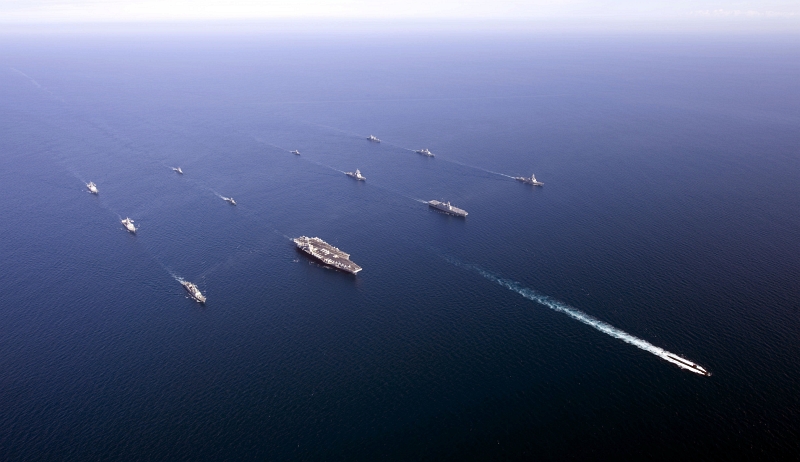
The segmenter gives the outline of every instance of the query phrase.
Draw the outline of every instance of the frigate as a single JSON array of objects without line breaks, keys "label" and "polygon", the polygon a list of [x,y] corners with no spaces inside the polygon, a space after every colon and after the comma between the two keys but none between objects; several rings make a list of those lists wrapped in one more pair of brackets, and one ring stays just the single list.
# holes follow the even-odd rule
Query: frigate
[{"label": "frigate", "polygon": [[235,200],[231,197],[222,197],[223,200],[235,206],[236,204]]},{"label": "frigate", "polygon": [[436,156],[427,149],[422,149],[420,150],[416,150],[415,152],[422,155],[429,157],[434,157]]},{"label": "frigate", "polygon": [[91,193],[97,195],[99,192],[97,188],[95,183],[91,182],[89,182],[86,186]]},{"label": "frigate", "polygon": [[379,143],[382,141],[373,135],[371,135],[366,139],[372,142],[375,142]]},{"label": "frigate", "polygon": [[125,227],[128,231],[134,234],[136,233],[137,229],[134,224],[134,221],[129,218],[126,217],[125,219],[121,220],[121,222]]},{"label": "frigate", "polygon": [[299,150],[294,150],[292,151],[291,152],[291,153],[296,155],[300,155],[300,154]]},{"label": "frigate", "polygon": [[365,181],[366,179],[357,168],[354,172],[346,172],[345,174],[357,180],[361,181]]},{"label": "frigate", "polygon": [[353,274],[356,274],[363,269],[349,259],[350,255],[331,245],[317,237],[310,237],[302,236],[292,239],[298,249],[310,255],[325,264],[333,267]]},{"label": "frigate", "polygon": [[465,217],[469,214],[465,210],[452,206],[449,201],[447,202],[443,202],[432,200],[427,202],[429,206],[436,209],[449,214],[459,217]]},{"label": "frigate", "polygon": [[531,174],[533,175],[529,178],[525,177],[514,177],[515,180],[520,181],[527,184],[535,186],[543,186],[544,183],[539,181],[535,178],[535,175]]},{"label": "frigate", "polygon": [[200,291],[195,284],[190,282],[181,280],[180,282],[194,300],[202,304],[206,303],[206,298]]},{"label": "frigate", "polygon": [[177,173],[182,175],[183,173],[180,167],[175,167],[177,168],[173,168],[171,169]]}]

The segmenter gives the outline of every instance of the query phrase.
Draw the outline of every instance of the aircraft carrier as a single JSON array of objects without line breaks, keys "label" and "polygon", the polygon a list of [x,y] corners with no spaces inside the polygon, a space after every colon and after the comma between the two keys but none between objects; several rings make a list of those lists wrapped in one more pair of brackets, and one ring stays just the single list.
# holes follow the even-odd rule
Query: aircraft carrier
[{"label": "aircraft carrier", "polygon": [[304,236],[292,239],[298,249],[310,255],[325,264],[352,274],[356,274],[363,269],[349,259],[350,255],[331,245],[316,236],[311,238]]},{"label": "aircraft carrier", "polygon": [[465,217],[469,214],[465,210],[452,206],[449,201],[447,202],[443,202],[432,200],[427,203],[431,207],[446,213],[459,217]]}]

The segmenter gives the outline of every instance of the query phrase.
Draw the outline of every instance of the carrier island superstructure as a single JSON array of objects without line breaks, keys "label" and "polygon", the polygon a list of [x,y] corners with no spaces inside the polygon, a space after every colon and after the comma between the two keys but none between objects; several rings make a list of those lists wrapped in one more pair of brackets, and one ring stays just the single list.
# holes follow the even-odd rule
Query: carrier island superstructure
[{"label": "carrier island superstructure", "polygon": [[363,269],[349,259],[350,255],[331,245],[317,237],[310,237],[303,236],[292,239],[298,249],[310,255],[325,264],[352,274],[356,274]]},{"label": "carrier island superstructure", "polygon": [[451,205],[449,201],[447,202],[443,202],[432,200],[427,202],[430,207],[441,211],[448,214],[464,218],[469,214],[464,210],[459,208]]}]

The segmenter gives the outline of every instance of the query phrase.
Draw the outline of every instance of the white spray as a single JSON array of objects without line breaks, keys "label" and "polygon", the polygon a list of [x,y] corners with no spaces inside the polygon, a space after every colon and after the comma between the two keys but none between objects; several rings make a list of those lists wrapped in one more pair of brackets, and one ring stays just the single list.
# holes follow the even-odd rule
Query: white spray
[{"label": "white spray", "polygon": [[597,319],[577,309],[531,289],[521,286],[518,282],[502,278],[473,265],[466,265],[452,259],[446,259],[457,266],[473,269],[487,279],[494,282],[552,310],[563,313],[572,318],[601,332],[635,346],[682,368],[701,375],[710,375],[704,368],[690,361],[621,330],[607,323]]}]

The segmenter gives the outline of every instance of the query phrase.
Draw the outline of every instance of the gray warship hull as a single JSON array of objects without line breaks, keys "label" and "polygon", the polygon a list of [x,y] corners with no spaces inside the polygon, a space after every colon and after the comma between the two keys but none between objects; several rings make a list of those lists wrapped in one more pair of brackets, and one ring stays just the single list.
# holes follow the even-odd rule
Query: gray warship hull
[{"label": "gray warship hull", "polygon": [[427,203],[430,207],[450,215],[464,218],[469,214],[464,210],[453,206],[448,203],[432,200]]},{"label": "gray warship hull", "polygon": [[353,274],[356,274],[363,269],[349,259],[350,255],[331,245],[317,237],[310,238],[305,236],[292,239],[296,245],[298,250],[302,251],[319,261],[334,268]]}]

